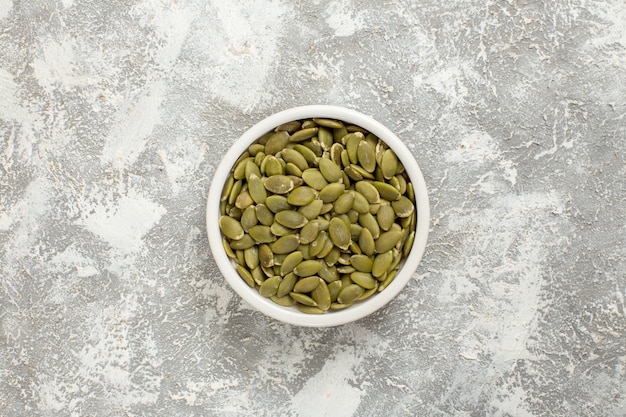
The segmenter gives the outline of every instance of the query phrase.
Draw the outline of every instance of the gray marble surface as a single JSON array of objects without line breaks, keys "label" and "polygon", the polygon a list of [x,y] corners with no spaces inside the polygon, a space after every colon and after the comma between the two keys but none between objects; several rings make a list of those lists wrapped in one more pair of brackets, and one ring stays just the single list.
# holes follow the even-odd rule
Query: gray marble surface
[{"label": "gray marble surface", "polygon": [[[5,416],[484,416],[626,416],[626,144],[626,7],[622,0],[495,1],[255,0],[230,1],[145,0],[0,0],[0,415]],[[254,312],[225,283],[210,253],[204,221],[205,199],[215,167],[231,142],[250,126],[271,113],[293,106],[318,103],[341,105],[369,114],[393,129],[414,154],[426,176],[432,204],[432,226],[427,252],[412,280],[396,300],[369,318],[336,328],[310,329],[283,324]]]}]

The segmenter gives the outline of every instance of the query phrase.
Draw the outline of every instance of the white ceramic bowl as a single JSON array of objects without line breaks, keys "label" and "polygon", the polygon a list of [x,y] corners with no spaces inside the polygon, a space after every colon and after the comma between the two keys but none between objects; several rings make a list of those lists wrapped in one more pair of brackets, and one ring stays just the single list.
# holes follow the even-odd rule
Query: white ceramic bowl
[{"label": "white ceramic bowl", "polygon": [[[230,148],[215,171],[208,195],[206,217],[208,238],[213,255],[219,268],[229,284],[245,301],[261,312],[275,319],[295,325],[315,327],[322,327],[340,325],[360,319],[380,309],[396,296],[410,280],[418,265],[424,252],[427,240],[429,225],[429,202],[425,182],[419,166],[407,148],[397,136],[380,123],[369,117],[356,111],[340,107],[324,105],[311,105],[288,109],[272,115],[259,122],[244,133]],[[414,243],[409,255],[404,262],[391,284],[384,290],[344,310],[330,311],[324,314],[315,315],[301,312],[296,307],[283,307],[260,295],[257,289],[249,287],[237,273],[233,263],[226,254],[222,245],[222,237],[218,222],[220,215],[220,198],[224,184],[235,162],[248,146],[264,134],[277,126],[290,121],[314,118],[338,119],[346,123],[360,126],[380,138],[395,152],[414,186],[417,215],[417,223]]]}]

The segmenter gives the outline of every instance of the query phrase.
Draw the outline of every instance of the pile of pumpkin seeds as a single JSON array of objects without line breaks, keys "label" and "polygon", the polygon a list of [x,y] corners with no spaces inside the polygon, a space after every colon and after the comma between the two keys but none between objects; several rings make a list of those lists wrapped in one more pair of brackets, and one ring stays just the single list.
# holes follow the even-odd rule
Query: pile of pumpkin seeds
[{"label": "pile of pumpkin seeds", "polygon": [[383,141],[360,127],[334,120],[313,118],[285,123],[262,136],[238,158],[223,188],[220,205],[221,215],[219,221],[225,253],[235,262],[237,272],[246,283],[281,306],[296,306],[302,312],[317,314],[346,308],[385,289],[395,277],[401,262],[409,253],[415,237],[416,215],[414,189],[401,163],[395,154]]}]

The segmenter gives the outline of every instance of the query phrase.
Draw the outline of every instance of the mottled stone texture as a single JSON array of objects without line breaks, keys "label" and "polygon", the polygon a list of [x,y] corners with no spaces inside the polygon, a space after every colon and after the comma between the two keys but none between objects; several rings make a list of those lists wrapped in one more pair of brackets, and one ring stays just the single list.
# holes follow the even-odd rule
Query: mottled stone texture
[{"label": "mottled stone texture", "polygon": [[[0,415],[5,416],[404,416],[626,416],[626,144],[626,7],[622,0],[497,1],[255,0],[231,1],[143,0],[0,0]],[[425,258],[401,296],[369,318],[336,328],[310,329],[281,324],[252,310],[227,286],[210,254],[204,220],[205,198],[215,168],[231,142],[253,123],[278,110],[313,102],[341,105],[369,114],[390,127],[407,144],[425,172],[432,203],[432,228]]]}]

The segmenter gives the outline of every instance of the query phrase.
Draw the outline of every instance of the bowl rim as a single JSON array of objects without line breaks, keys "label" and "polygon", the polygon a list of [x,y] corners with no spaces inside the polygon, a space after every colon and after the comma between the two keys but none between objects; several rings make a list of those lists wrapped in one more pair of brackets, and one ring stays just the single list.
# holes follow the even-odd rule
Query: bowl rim
[{"label": "bowl rim", "polygon": [[[428,193],[424,178],[418,163],[404,143],[388,128],[371,117],[352,109],[331,105],[307,105],[287,109],[273,114],[259,121],[243,133],[229,148],[214,172],[207,198],[206,217],[207,234],[211,251],[220,271],[233,290],[255,309],[277,320],[294,325],[313,327],[327,327],[345,324],[362,318],[378,310],[395,298],[408,283],[420,262],[424,253],[429,232],[430,212]],[[397,275],[387,288],[370,298],[345,309],[317,315],[303,313],[294,308],[280,306],[269,299],[261,296],[256,288],[249,287],[237,273],[230,259],[224,251],[218,221],[220,214],[220,199],[223,186],[235,162],[251,143],[277,126],[290,121],[306,119],[315,117],[335,119],[362,127],[384,141],[395,153],[404,166],[415,191],[417,218],[415,238],[411,251],[398,271]]]}]

